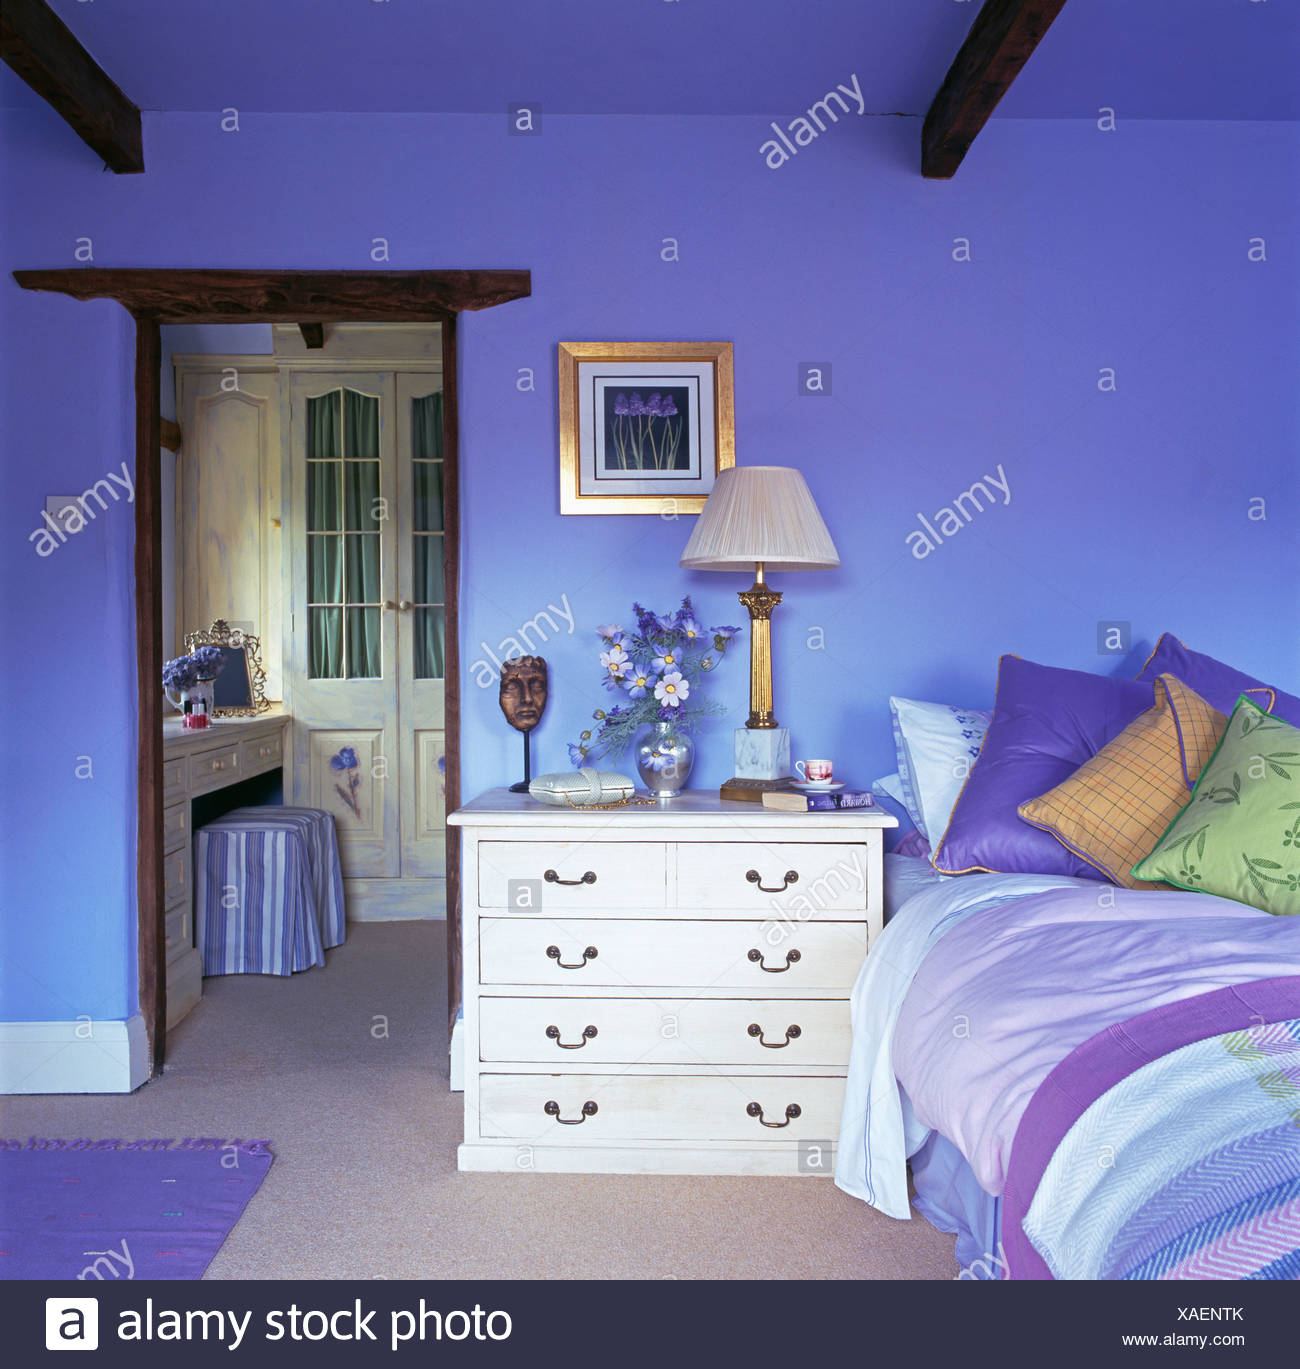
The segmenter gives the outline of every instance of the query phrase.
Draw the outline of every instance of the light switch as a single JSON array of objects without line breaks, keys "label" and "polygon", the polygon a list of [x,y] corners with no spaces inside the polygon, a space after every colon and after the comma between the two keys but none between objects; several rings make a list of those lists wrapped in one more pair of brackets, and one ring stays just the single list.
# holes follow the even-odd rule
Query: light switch
[{"label": "light switch", "polygon": [[[45,512],[53,523],[66,534],[79,529],[86,520],[82,508],[80,495],[71,495],[67,496],[45,496]],[[74,530],[68,527],[74,513],[79,520]]]}]

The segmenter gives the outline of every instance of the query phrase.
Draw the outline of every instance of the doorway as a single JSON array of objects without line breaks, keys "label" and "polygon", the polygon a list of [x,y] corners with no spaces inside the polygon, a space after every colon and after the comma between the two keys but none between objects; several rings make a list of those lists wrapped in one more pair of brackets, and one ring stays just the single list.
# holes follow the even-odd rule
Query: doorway
[{"label": "doorway", "polygon": [[[288,323],[312,327],[334,321],[440,322],[444,387],[442,426],[446,509],[444,572],[448,588],[445,646],[446,805],[449,811],[459,805],[459,660],[455,586],[459,586],[458,443],[456,328],[458,312],[495,306],[531,294],[529,271],[432,271],[368,272],[121,269],[95,268],[13,272],[20,287],[66,294],[76,299],[113,298],[135,318],[135,584],[138,738],[137,787],[137,895],[140,1010],[149,1033],[152,1074],[164,1065],[166,1009],[163,852],[162,657],[162,542],[160,370],[162,364],[160,326],[169,323]],[[449,1021],[454,1021],[461,1000],[459,843],[447,841],[447,940]]]}]

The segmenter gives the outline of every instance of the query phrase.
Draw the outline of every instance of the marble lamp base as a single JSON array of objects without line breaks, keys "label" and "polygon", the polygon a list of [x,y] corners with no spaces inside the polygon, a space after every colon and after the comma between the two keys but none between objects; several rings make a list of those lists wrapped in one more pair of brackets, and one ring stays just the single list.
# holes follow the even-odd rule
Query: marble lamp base
[{"label": "marble lamp base", "polygon": [[763,793],[787,788],[791,783],[789,728],[753,729],[742,727],[734,730],[735,775],[720,788],[720,798],[761,803]]}]

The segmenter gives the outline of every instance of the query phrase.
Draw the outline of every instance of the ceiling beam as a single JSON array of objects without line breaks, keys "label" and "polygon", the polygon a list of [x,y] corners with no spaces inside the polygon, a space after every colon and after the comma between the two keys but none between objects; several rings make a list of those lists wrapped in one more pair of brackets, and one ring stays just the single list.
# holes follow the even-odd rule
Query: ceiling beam
[{"label": "ceiling beam", "polygon": [[319,350],[325,348],[324,323],[300,323],[299,328],[305,347],[310,350]]},{"label": "ceiling beam", "polygon": [[324,271],[205,270],[89,267],[13,271],[14,280],[25,289],[59,292],[80,300],[114,298],[136,316],[163,324],[199,321],[211,323],[278,322],[299,324],[375,320],[394,322],[427,321],[462,311],[487,308],[531,295],[531,276],[529,270]]},{"label": "ceiling beam", "polygon": [[94,60],[44,0],[4,0],[0,10],[0,57],[74,129],[84,142],[116,173],[136,174],[144,172],[141,113]]},{"label": "ceiling beam", "polygon": [[928,178],[952,178],[974,140],[1064,5],[1066,0],[985,0],[925,118],[922,134],[922,175]]}]

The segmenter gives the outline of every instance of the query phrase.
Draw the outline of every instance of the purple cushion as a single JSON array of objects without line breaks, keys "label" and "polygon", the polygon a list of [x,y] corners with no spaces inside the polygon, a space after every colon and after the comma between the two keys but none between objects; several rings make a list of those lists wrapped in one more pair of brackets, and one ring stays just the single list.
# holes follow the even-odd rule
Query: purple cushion
[{"label": "purple cushion", "polygon": [[1267,711],[1295,726],[1300,726],[1300,698],[1287,694],[1213,658],[1188,648],[1170,633],[1164,633],[1137,678],[1141,681],[1153,681],[1159,674],[1171,673],[1225,715],[1231,715],[1239,696],[1245,693]]},{"label": "purple cushion", "polygon": [[1085,672],[1044,666],[1007,654],[1000,659],[995,710],[979,755],[968,777],[932,861],[936,870],[945,873],[991,872],[1057,874],[1102,879],[1098,870],[1078,858],[1054,837],[1019,818],[1018,805],[1046,793],[1067,778],[1153,703],[1152,684],[1102,677]]}]

